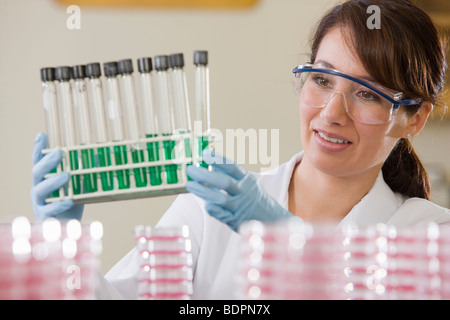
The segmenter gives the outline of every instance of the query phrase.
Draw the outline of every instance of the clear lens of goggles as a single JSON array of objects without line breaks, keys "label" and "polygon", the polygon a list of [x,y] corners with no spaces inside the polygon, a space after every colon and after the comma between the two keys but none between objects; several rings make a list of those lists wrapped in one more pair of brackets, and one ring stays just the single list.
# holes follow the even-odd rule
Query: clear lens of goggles
[{"label": "clear lens of goggles", "polygon": [[303,103],[310,107],[317,108],[323,108],[333,99],[341,99],[344,107],[349,117],[354,121],[366,124],[381,124],[388,123],[394,116],[397,110],[392,102],[388,100],[368,87],[362,84],[338,75],[313,71],[296,73],[296,88],[300,90]]}]

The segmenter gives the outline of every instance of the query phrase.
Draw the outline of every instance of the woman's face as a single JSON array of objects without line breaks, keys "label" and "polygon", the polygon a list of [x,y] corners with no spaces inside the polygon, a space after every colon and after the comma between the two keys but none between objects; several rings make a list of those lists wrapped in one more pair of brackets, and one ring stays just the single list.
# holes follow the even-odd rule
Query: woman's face
[{"label": "woman's face", "polygon": [[[399,138],[407,135],[406,129],[407,119],[406,114],[400,110],[390,123],[381,125],[368,125],[353,121],[346,113],[341,94],[336,94],[324,108],[310,108],[304,101],[304,97],[300,93],[300,109],[302,144],[305,151],[304,157],[312,166],[329,175],[340,177],[345,177],[372,172],[378,172]],[[322,62],[344,73],[365,78],[370,77],[352,48],[348,47],[340,28],[333,28],[324,37],[319,47],[315,63]]]}]

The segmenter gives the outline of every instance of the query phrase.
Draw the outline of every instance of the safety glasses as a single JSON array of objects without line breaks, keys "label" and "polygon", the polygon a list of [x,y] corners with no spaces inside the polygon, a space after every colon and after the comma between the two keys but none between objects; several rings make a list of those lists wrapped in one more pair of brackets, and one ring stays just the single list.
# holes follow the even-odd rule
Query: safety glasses
[{"label": "safety glasses", "polygon": [[368,80],[348,75],[331,68],[325,67],[319,64],[303,64],[293,69],[296,79],[296,87],[301,90],[302,100],[308,107],[319,108],[323,108],[333,99],[341,97],[345,109],[349,117],[354,121],[366,124],[384,124],[390,122],[395,116],[400,105],[407,106],[417,105],[421,103],[421,99],[403,99],[403,93],[392,91]]}]

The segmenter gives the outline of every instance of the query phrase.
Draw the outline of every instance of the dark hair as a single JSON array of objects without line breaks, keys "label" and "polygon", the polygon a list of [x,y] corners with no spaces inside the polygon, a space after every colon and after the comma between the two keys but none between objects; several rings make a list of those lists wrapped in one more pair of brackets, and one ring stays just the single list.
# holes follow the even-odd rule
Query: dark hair
[{"label": "dark hair", "polygon": [[[443,87],[446,68],[445,51],[443,42],[437,29],[428,15],[422,10],[414,5],[408,0],[350,0],[333,8],[320,20],[313,36],[311,50],[311,62],[314,63],[320,43],[329,30],[335,27],[343,27],[342,31],[348,44],[354,49],[368,73],[379,83],[385,87],[403,92],[406,98],[420,98],[424,101],[431,102],[436,108],[445,108],[439,94]],[[386,182],[394,192],[398,192],[406,196],[430,199],[430,181],[426,171],[408,139],[400,138],[397,144],[393,149],[382,167],[383,175]],[[365,23],[370,16],[366,9],[372,5],[380,7],[381,22],[380,29],[369,29]],[[419,110],[419,106],[405,107],[409,115],[413,115]]]}]

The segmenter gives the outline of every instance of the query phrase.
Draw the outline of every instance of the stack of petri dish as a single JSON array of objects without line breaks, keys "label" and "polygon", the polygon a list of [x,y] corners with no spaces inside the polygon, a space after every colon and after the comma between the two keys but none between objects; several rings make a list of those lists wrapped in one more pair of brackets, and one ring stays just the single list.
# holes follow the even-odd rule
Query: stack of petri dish
[{"label": "stack of petri dish", "polygon": [[144,300],[184,300],[191,299],[193,292],[192,278],[193,280],[192,265],[191,244],[189,238],[189,230],[187,226],[173,227],[165,227],[137,226],[135,228],[136,248],[139,255],[139,269],[137,277],[138,298]]},{"label": "stack of petri dish", "polygon": [[282,262],[283,256],[282,249],[285,242],[285,234],[277,231],[280,229],[278,224],[267,224],[257,221],[251,221],[244,224],[240,227],[239,232],[243,237],[244,243],[242,247],[236,286],[237,299],[256,299],[269,300],[276,299],[280,295],[279,276],[284,266]]},{"label": "stack of petri dish", "polygon": [[430,286],[430,282],[433,272],[429,267],[429,258],[428,245],[429,241],[427,233],[427,228],[399,228],[381,224],[379,226],[379,239],[385,238],[384,244],[386,253],[386,284],[383,299],[407,300],[428,298]]},{"label": "stack of petri dish", "polygon": [[286,270],[283,275],[282,282],[284,287],[282,299],[322,300],[336,300],[345,298],[342,288],[344,287],[345,281],[343,272],[344,268],[343,234],[336,231],[336,225],[328,224],[320,224],[298,223],[298,218],[289,223],[288,233],[289,237],[287,245],[287,249]]},{"label": "stack of petri dish", "polygon": [[0,224],[0,299],[30,300],[94,299],[98,283],[99,265],[99,255],[101,251],[102,225],[98,222],[82,225],[76,220],[61,222],[52,218],[48,219],[41,223],[31,223],[26,217],[18,217],[11,223]]},{"label": "stack of petri dish", "polygon": [[297,218],[269,224],[256,221],[251,221],[244,224],[239,231],[244,240],[236,286],[236,298],[241,299],[302,299],[397,300],[415,300],[450,299],[450,233],[447,227],[431,223],[422,226],[400,227],[384,224],[377,224],[361,227],[347,225],[341,228],[334,225],[305,223]]},{"label": "stack of petri dish", "polygon": [[335,232],[335,227],[328,225],[313,226],[295,218],[277,223],[267,224],[257,221],[251,221],[244,224],[239,231],[243,237],[244,243],[241,253],[241,260],[237,282],[237,299],[339,299],[343,298],[343,265],[342,234]]},{"label": "stack of petri dish", "polygon": [[388,241],[385,235],[380,234],[380,227],[375,225],[359,228],[353,225],[348,225],[343,230],[345,237],[343,244],[345,252],[344,254],[345,264],[344,272],[346,279],[346,283],[344,289],[348,299],[355,300],[372,300],[382,298],[386,295],[388,262]]},{"label": "stack of petri dish", "polygon": [[431,266],[438,266],[436,271],[439,285],[439,299],[450,300],[450,229],[447,227],[441,227],[439,235],[434,242],[438,248],[435,255],[436,261],[432,260]]},{"label": "stack of petri dish", "polygon": [[[449,234],[450,230],[447,226],[443,226],[432,222],[423,227],[403,228],[397,229],[397,235],[394,242],[396,247],[393,251],[398,253],[395,261],[397,265],[393,265],[388,271],[388,277],[393,278],[390,282],[399,285],[396,289],[396,295],[392,298],[404,299],[437,300],[446,300],[450,299],[450,239]],[[405,288],[410,290],[409,295],[405,295]],[[404,273],[398,272],[403,267]]]},{"label": "stack of petri dish", "polygon": [[66,259],[66,265],[65,269],[67,274],[66,286],[67,296],[66,298],[70,298],[78,300],[90,300],[96,298],[96,291],[99,285],[100,265],[99,257],[102,251],[102,244],[103,228],[101,223],[97,221],[86,224],[81,224],[76,220],[67,221],[63,230],[64,239],[62,243],[63,249]]},{"label": "stack of petri dish", "polygon": [[446,233],[441,232],[442,228],[433,222],[425,226],[399,228],[391,225],[381,224],[359,228],[351,226],[344,229],[345,238],[344,242],[346,263],[345,272],[347,282],[344,288],[348,299],[382,300],[389,299],[402,300],[447,299],[448,275],[449,243],[446,239]]}]

